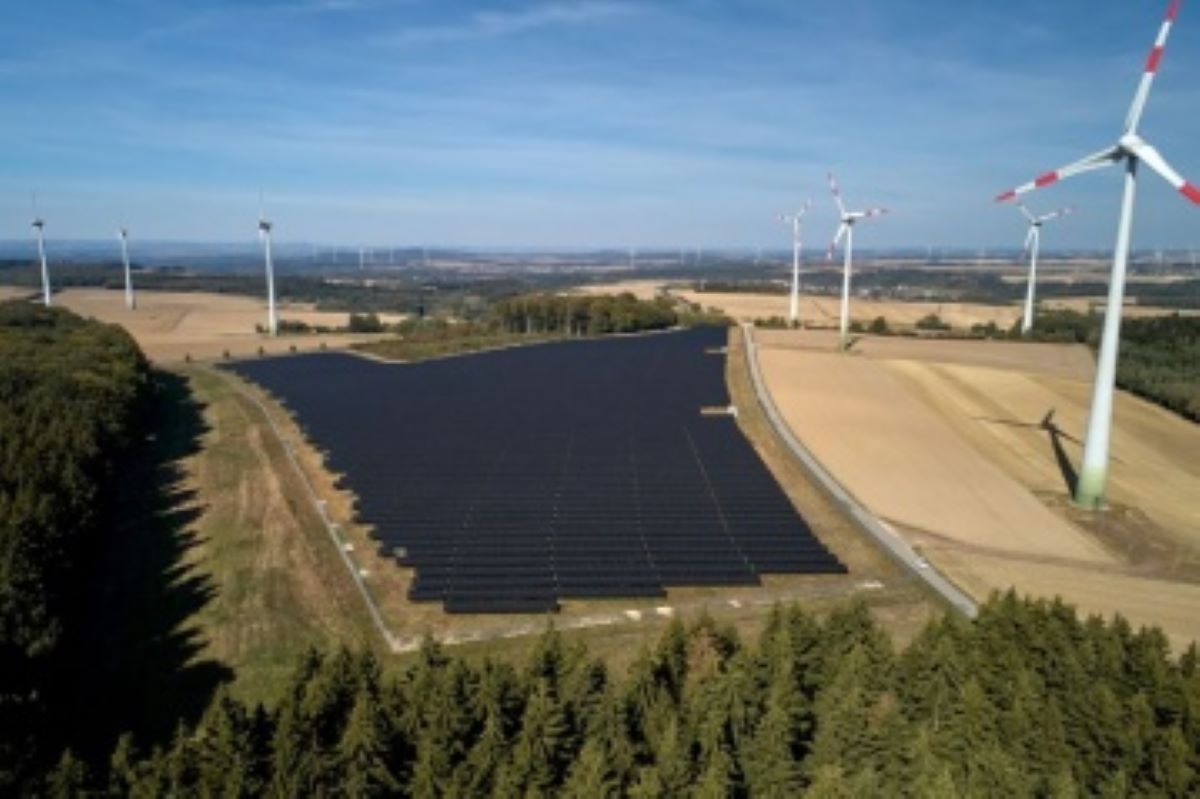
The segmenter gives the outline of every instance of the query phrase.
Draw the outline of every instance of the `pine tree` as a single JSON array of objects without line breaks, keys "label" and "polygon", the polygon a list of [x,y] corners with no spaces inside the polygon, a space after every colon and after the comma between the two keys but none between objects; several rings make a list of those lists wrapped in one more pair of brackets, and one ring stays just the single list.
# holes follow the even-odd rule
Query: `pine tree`
[{"label": "pine tree", "polygon": [[46,781],[46,795],[54,799],[71,799],[83,795],[87,782],[87,770],[85,764],[80,760],[69,749],[64,751],[57,764],[50,773]]},{"label": "pine tree", "polygon": [[799,749],[795,713],[791,706],[795,693],[785,688],[786,680],[777,680],[767,702],[767,709],[741,759],[745,764],[748,786],[755,797],[789,797],[797,795],[802,785],[802,777],[799,765]]},{"label": "pine tree", "polygon": [[537,683],[526,707],[521,728],[513,749],[513,767],[518,778],[526,791],[535,795],[548,795],[561,783],[569,756],[570,725],[562,704],[548,681],[543,680]]},{"label": "pine tree", "polygon": [[857,768],[869,768],[879,747],[874,709],[881,685],[877,675],[873,673],[868,647],[855,645],[843,659],[838,670],[831,673],[831,679],[824,686],[816,701],[816,726],[810,758],[805,762],[809,772],[815,776],[819,767],[852,762]]},{"label": "pine tree", "polygon": [[566,799],[607,799],[621,795],[620,782],[611,765],[605,746],[596,739],[590,739],[584,745],[578,757],[570,768],[567,779],[560,795]]},{"label": "pine tree", "polygon": [[215,695],[196,732],[193,750],[197,763],[199,788],[202,793],[232,797],[261,795],[263,787],[263,768],[259,759],[260,751],[254,740],[250,722],[243,706],[229,695],[227,690],[223,685]]},{"label": "pine tree", "polygon": [[689,752],[689,745],[677,718],[672,717],[668,722],[653,756],[652,766],[640,773],[634,793],[641,796],[684,796],[693,780],[694,768]]},{"label": "pine tree", "polygon": [[138,781],[138,775],[136,770],[138,758],[131,733],[124,733],[118,739],[117,744],[110,758],[108,772],[109,777],[108,786],[108,794],[115,796],[130,796],[135,785]]},{"label": "pine tree", "polygon": [[390,770],[387,763],[388,745],[388,734],[379,704],[368,683],[364,683],[359,690],[337,750],[343,790],[351,797],[368,797],[389,795],[399,790],[401,783]]}]

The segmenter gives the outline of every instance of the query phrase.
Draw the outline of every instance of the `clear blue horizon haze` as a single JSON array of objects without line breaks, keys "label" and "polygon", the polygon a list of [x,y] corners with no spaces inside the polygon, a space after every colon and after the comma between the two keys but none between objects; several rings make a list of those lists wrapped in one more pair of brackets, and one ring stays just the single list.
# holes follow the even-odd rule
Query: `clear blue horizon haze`
[{"label": "clear blue horizon haze", "polygon": [[[1015,208],[993,204],[994,194],[1115,142],[1166,6],[1164,0],[959,2],[903,0],[853,2],[541,0],[483,3],[424,0],[310,0],[194,3],[163,0],[8,3],[0,33],[0,93],[6,113],[0,129],[0,240],[28,237],[33,189],[50,238],[104,238],[125,222],[134,240],[253,241],[261,189],[279,241],[343,244],[532,247],[786,247],[790,233],[775,217],[813,199],[805,236],[810,253],[825,248],[837,224],[825,174],[834,169],[850,207],[887,206],[893,213],[858,230],[861,247],[1018,247],[1025,227]],[[1200,183],[1200,4],[1183,4],[1141,130],[1180,173]],[[1046,248],[1111,248],[1120,194],[1120,171],[1112,169],[1075,178],[1029,197],[1035,211],[1075,204],[1079,213],[1046,230]],[[1141,170],[1134,247],[1200,248],[1200,211],[1145,168]]]}]

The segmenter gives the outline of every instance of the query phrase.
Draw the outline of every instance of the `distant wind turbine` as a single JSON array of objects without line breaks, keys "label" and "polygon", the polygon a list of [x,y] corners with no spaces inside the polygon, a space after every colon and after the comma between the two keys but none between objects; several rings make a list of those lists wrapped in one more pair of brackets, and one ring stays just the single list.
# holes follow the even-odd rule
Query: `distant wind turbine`
[{"label": "distant wind turbine", "polygon": [[33,197],[33,219],[31,223],[36,239],[40,263],[43,292],[44,307],[50,307],[52,303],[47,261],[44,240],[44,221],[38,213],[37,208],[36,193]]},{"label": "distant wind turbine", "polygon": [[131,277],[131,269],[128,251],[128,230],[123,226],[118,228],[118,237],[120,242],[122,261],[124,269],[125,291],[125,296],[127,309],[131,310],[135,310],[136,304]]},{"label": "distant wind turbine", "polygon": [[853,250],[853,228],[859,221],[879,216],[889,212],[884,208],[874,208],[863,211],[848,212],[844,204],[834,176],[831,172],[829,178],[830,189],[840,214],[840,224],[835,237],[828,250],[827,260],[832,260],[833,255],[840,242],[845,239],[844,267],[839,329],[839,346],[843,351],[848,347],[849,304]]},{"label": "distant wind turbine", "polygon": [[811,200],[806,200],[797,212],[791,215],[780,215],[780,221],[790,225],[792,229],[793,259],[792,277],[790,294],[789,315],[790,324],[795,327],[799,322],[799,276],[802,245],[802,220],[811,205]]},{"label": "distant wind turbine", "polygon": [[1022,194],[1051,185],[1067,177],[1121,163],[1125,168],[1124,188],[1105,315],[1081,469],[1076,484],[1074,500],[1077,505],[1089,509],[1100,509],[1105,505],[1114,390],[1126,272],[1128,262],[1138,166],[1143,163],[1193,203],[1200,204],[1200,189],[1180,176],[1165,160],[1158,151],[1139,135],[1138,129],[1154,79],[1160,65],[1167,39],[1180,9],[1180,0],[1172,0],[1150,53],[1120,136],[1116,144],[1060,169],[1045,173],[1030,182],[998,195],[997,201],[1011,200]]},{"label": "distant wind turbine", "polygon": [[1074,209],[1069,207],[1039,216],[1033,215],[1022,202],[1016,205],[1028,222],[1029,226],[1025,244],[1025,252],[1029,254],[1029,273],[1026,300],[1022,325],[1022,333],[1028,335],[1032,328],[1034,308],[1037,267],[1040,245],[1040,230],[1045,223],[1072,213]]},{"label": "distant wind turbine", "polygon": [[266,219],[262,206],[260,196],[260,218],[258,224],[259,233],[264,245],[264,253],[268,300],[268,334],[276,337],[278,330],[278,322],[276,308],[271,242],[272,223]]}]

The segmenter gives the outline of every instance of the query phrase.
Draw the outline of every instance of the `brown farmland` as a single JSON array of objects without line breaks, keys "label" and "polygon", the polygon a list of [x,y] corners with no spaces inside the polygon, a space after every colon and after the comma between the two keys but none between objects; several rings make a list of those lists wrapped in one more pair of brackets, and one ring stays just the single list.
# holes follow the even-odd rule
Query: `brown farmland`
[{"label": "brown farmland", "polygon": [[1070,474],[1079,461],[1090,392],[1089,354],[1080,347],[993,342],[966,342],[863,338],[846,356],[832,352],[832,336],[814,331],[758,331],[760,361],[770,391],[790,427],[839,480],[950,577],[978,598],[1007,587],[1041,595],[1060,595],[1086,612],[1109,614],[1120,611],[1138,624],[1161,624],[1177,647],[1200,637],[1200,455],[1200,427],[1121,392],[1116,404],[1111,485],[1112,510],[1100,515],[1077,512],[1068,503]]}]

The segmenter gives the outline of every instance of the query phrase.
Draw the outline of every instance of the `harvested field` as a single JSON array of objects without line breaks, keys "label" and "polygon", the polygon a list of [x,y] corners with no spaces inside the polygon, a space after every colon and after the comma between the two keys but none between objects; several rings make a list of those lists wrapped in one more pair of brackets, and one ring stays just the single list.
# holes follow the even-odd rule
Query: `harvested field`
[{"label": "harvested field", "polygon": [[[1094,359],[1086,345],[1030,343],[998,340],[963,340],[862,335],[856,338],[853,354],[877,360],[907,360],[938,363],[950,363],[1043,374],[1081,381],[1090,381],[1094,372]],[[755,333],[756,339],[764,346],[775,349],[806,349],[830,352],[837,348],[837,334],[831,331],[810,330],[798,331],[774,330],[760,330]]]},{"label": "harvested field", "polygon": [[[908,381],[909,386],[975,447],[1032,491],[1065,499],[1070,494],[1053,438],[1069,463],[1079,464],[1090,399],[1090,383],[1043,375],[1023,374],[948,364],[894,362],[889,366]],[[1126,393],[1118,392],[1115,406],[1109,496],[1113,503],[1138,509],[1159,526],[1163,534],[1200,554],[1200,426]]]},{"label": "harvested field", "polygon": [[[360,334],[315,334],[283,335],[273,339],[256,332],[256,325],[266,324],[265,301],[253,298],[233,295],[179,292],[138,292],[137,311],[125,309],[123,292],[103,289],[67,289],[55,295],[54,302],[83,316],[121,325],[130,332],[150,359],[161,363],[180,362],[190,355],[194,359],[219,359],[228,351],[233,357],[253,355],[261,346],[266,353],[285,353],[293,346],[302,350],[317,349],[323,341],[331,349],[379,337]],[[279,304],[279,319],[329,327],[347,325],[348,313],[317,311],[309,304]],[[384,321],[397,321],[398,316]]]},{"label": "harvested field", "polygon": [[0,286],[0,301],[24,298],[30,297],[36,293],[33,289],[23,287],[5,286]]},{"label": "harvested field", "polygon": [[[1048,298],[1039,304],[1044,308],[1059,310],[1070,310],[1085,314],[1092,310],[1103,311],[1107,301],[1107,297],[1092,297]],[[1135,300],[1127,298],[1123,306],[1122,314],[1123,318],[1143,318],[1169,315],[1177,313],[1183,316],[1193,316],[1200,315],[1200,309],[1180,309],[1138,304]]]},{"label": "harvested field", "polygon": [[655,298],[666,284],[659,280],[640,280],[632,279],[584,286],[573,289],[574,292],[589,295],[611,295],[625,293],[633,294],[639,300],[651,300]]},{"label": "harvested field", "polygon": [[1014,586],[1023,593],[1049,597],[1060,595],[1067,601],[1079,607],[1084,614],[1097,614],[1107,617],[1122,613],[1135,627],[1155,625],[1163,628],[1175,652],[1182,652],[1193,641],[1200,639],[1200,620],[1196,611],[1200,606],[1200,584],[1144,577],[1112,570],[1082,569],[1075,565],[1033,562],[1026,558],[1012,559],[958,550],[945,549],[935,554],[938,565],[961,577],[962,587],[982,597],[998,587]]},{"label": "harvested field", "polygon": [[790,427],[839,480],[958,583],[979,598],[1010,586],[1033,594],[1058,595],[1092,613],[1124,612],[1136,622],[1162,624],[1176,646],[1200,636],[1200,459],[1200,427],[1120,391],[1116,402],[1110,487],[1113,509],[1101,515],[1077,511],[1069,505],[1069,481],[1079,459],[1090,396],[1090,366],[1072,346],[864,338],[849,356],[834,353],[810,331],[759,331],[760,357],[767,383]]},{"label": "harvested field", "polygon": [[[891,326],[910,327],[924,317],[934,314],[955,328],[968,329],[973,325],[992,322],[1003,329],[1011,327],[1022,315],[1018,305],[993,305],[957,303],[886,301],[852,298],[850,308],[850,318],[868,324],[877,317],[883,316]],[[675,291],[674,295],[706,307],[716,307],[735,319],[741,321],[787,316],[789,298],[783,294],[774,295],[684,291]],[[829,326],[838,324],[841,300],[837,297],[802,294],[799,313],[802,322],[807,325]]]},{"label": "harvested field", "polygon": [[1070,558],[1105,564],[1110,559],[1102,548],[1043,506],[1031,493],[971,447],[939,415],[907,391],[885,365],[873,360],[830,353],[802,352],[765,347],[759,352],[767,386],[789,426],[842,483],[886,521],[966,545],[1055,558]]}]

